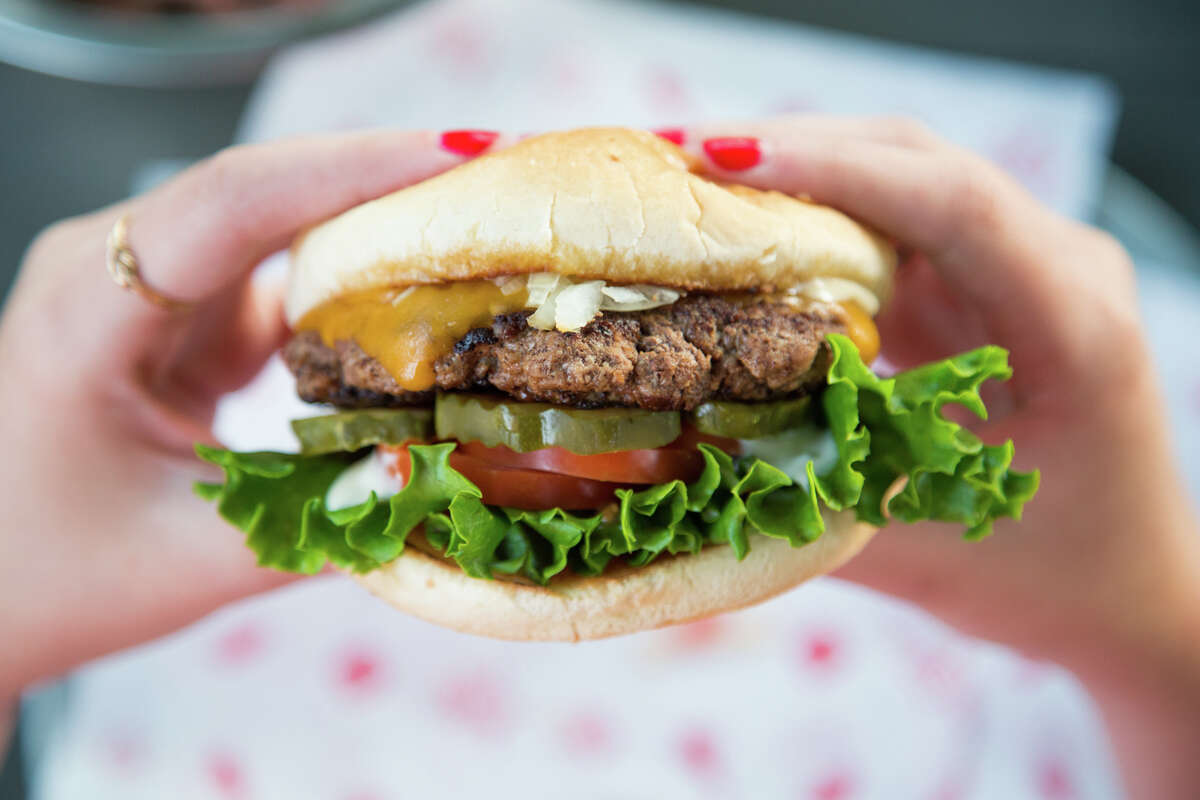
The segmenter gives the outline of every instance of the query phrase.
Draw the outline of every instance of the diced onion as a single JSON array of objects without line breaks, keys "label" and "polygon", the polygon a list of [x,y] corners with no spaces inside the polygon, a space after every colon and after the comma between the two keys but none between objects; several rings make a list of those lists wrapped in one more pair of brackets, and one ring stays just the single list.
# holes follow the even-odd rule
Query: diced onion
[{"label": "diced onion", "polygon": [[529,276],[526,282],[528,293],[528,306],[536,309],[527,321],[530,326],[542,330],[556,329],[565,332],[580,330],[603,311],[640,311],[671,304],[682,296],[682,292],[669,288],[649,285],[609,286],[603,281],[590,281],[576,284],[563,276],[552,273],[538,273]]},{"label": "diced onion", "polygon": [[390,302],[394,305],[398,305],[401,303],[416,290],[417,286],[409,286],[394,294],[390,298]]},{"label": "diced onion", "polygon": [[568,285],[569,281],[558,274],[550,273],[537,273],[528,276],[526,283],[528,294],[528,304],[532,307],[540,306],[557,290]]},{"label": "diced onion", "polygon": [[510,276],[504,276],[493,280],[500,290],[502,295],[507,296],[511,295],[526,288],[526,276],[522,275],[514,275]]},{"label": "diced onion", "polygon": [[606,286],[603,290],[605,298],[600,309],[611,311],[636,311],[654,308],[673,303],[682,296],[682,292],[672,289],[647,285],[633,285],[631,286]]},{"label": "diced onion", "polygon": [[557,295],[546,297],[527,320],[528,325],[534,328],[542,330],[552,330],[555,328],[556,316],[556,303]]},{"label": "diced onion", "polygon": [[642,292],[634,288],[626,286],[604,286],[602,292],[608,300],[616,304],[645,302],[646,297]]},{"label": "diced onion", "polygon": [[591,281],[570,286],[561,290],[556,297],[555,326],[558,331],[579,331],[600,313],[603,298],[602,289],[604,285],[603,281]]}]

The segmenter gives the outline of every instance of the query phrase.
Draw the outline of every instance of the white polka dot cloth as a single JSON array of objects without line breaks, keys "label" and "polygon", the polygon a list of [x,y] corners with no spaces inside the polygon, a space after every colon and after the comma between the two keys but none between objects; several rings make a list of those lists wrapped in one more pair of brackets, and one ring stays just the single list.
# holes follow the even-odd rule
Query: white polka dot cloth
[{"label": "white polka dot cloth", "polygon": [[[1086,696],[1068,674],[957,636],[917,611],[835,580],[820,580],[761,607],[679,628],[581,646],[496,643],[447,632],[395,613],[341,578],[320,578],[227,609],[173,636],[84,668],[70,679],[54,713],[39,713],[41,752],[30,780],[37,800],[170,798],[206,800],[488,798],[888,800],[1108,800],[1122,795],[1103,732]],[[492,128],[523,131],[607,121],[652,126],[798,110],[910,113],[1003,164],[1054,207],[1084,217],[1098,202],[1116,104],[1104,84],[1089,77],[943,55],[747,18],[654,5],[545,0],[493,3],[458,0],[424,4],[368,28],[296,48],[272,63],[247,114],[242,139],[373,125]],[[1200,453],[1200,362],[1178,349],[1200,337],[1200,286],[1165,267],[1145,272],[1143,286],[1183,448]],[[274,361],[258,381],[223,406],[218,430],[235,447],[288,446],[287,418],[303,413],[285,370]],[[1200,463],[1187,464],[1194,486],[1200,487]]]}]

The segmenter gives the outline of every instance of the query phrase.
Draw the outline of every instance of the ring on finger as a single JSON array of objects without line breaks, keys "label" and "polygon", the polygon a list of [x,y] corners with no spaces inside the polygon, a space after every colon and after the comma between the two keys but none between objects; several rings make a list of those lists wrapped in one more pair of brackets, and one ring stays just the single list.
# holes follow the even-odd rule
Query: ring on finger
[{"label": "ring on finger", "polygon": [[142,278],[139,262],[128,241],[128,231],[130,216],[127,212],[118,218],[109,232],[106,242],[106,265],[110,276],[115,283],[122,288],[133,292],[142,298],[161,308],[171,311],[183,311],[192,308],[194,304],[169,297],[148,286]]}]

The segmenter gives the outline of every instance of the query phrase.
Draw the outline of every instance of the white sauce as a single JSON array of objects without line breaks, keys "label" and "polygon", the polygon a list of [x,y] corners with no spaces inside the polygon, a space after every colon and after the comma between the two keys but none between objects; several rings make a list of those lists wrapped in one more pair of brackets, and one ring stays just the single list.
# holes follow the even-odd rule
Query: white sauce
[{"label": "white sauce", "polygon": [[872,292],[860,284],[843,278],[826,277],[815,278],[791,288],[788,293],[798,295],[821,302],[832,303],[839,303],[847,301],[854,301],[869,315],[873,316],[878,312],[880,305],[878,297]]},{"label": "white sauce", "polygon": [[329,488],[324,501],[328,510],[337,510],[358,505],[368,500],[372,491],[381,499],[387,498],[399,491],[403,486],[404,481],[388,472],[388,464],[397,457],[392,454],[382,455],[378,450],[374,450],[371,454],[353,464],[341,473]]},{"label": "white sauce", "polygon": [[808,488],[806,468],[809,461],[813,463],[815,473],[819,475],[828,470],[836,463],[838,455],[831,433],[827,429],[819,428],[814,425],[806,425],[771,436],[752,440],[739,440],[743,454],[759,458],[778,468],[803,487]]}]

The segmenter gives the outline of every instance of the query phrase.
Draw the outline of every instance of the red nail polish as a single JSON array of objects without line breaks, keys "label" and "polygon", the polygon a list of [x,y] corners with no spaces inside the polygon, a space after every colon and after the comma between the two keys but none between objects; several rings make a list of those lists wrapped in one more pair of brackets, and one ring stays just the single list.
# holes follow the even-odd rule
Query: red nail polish
[{"label": "red nail polish", "polygon": [[453,130],[442,133],[440,142],[443,149],[453,153],[465,156],[476,156],[483,152],[497,139],[499,134],[493,131],[479,130]]},{"label": "red nail polish", "polygon": [[682,146],[685,140],[685,134],[682,128],[662,128],[652,131],[658,136],[678,146]]},{"label": "red nail polish", "polygon": [[730,171],[739,171],[748,169],[757,165],[761,159],[761,153],[758,140],[752,137],[719,137],[705,140],[703,144],[703,148],[711,160],[722,169]]}]

